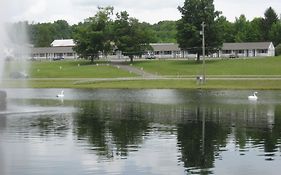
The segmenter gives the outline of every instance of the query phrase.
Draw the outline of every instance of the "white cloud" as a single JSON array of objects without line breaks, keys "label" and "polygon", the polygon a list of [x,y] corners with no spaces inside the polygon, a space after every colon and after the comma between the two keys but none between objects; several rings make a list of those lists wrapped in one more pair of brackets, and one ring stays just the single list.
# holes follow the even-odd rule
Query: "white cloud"
[{"label": "white cloud", "polygon": [[248,1],[242,0],[231,1],[221,0],[214,0],[216,7],[216,9],[223,12],[223,15],[227,17],[230,21],[234,21],[235,17],[239,17],[242,13],[243,14],[247,17],[247,19],[251,20],[256,17],[263,17],[264,15],[265,10],[271,6],[279,15],[281,12],[281,1],[279,0],[270,0],[272,1],[264,0],[246,0]]},{"label": "white cloud", "polygon": [[[81,22],[85,19],[96,14],[98,6],[113,6],[116,12],[125,10],[129,12],[130,16],[135,17],[142,21],[153,23],[163,20],[175,20],[179,19],[181,15],[177,9],[178,6],[182,6],[184,4],[184,0],[163,1],[164,0],[90,0],[13,0],[5,1],[1,0],[0,13],[6,10],[5,15],[8,20],[16,21],[21,20],[25,20],[37,22],[46,22],[60,19],[64,19],[70,22],[71,24]],[[216,9],[222,11],[224,16],[226,16],[229,20],[234,21],[236,17],[240,16],[241,14],[245,14],[248,19],[258,16],[263,16],[265,9],[271,6],[275,9],[277,13],[281,13],[281,0],[258,0],[260,1],[252,0],[238,0],[234,1],[218,0],[214,0]]]}]

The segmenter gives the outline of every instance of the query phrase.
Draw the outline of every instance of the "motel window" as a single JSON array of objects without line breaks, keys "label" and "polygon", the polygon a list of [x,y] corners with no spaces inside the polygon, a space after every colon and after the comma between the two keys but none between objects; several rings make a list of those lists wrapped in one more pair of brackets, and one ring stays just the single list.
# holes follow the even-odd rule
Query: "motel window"
[{"label": "motel window", "polygon": [[73,53],[67,53],[67,56],[73,56]]},{"label": "motel window", "polygon": [[172,51],[164,51],[164,55],[171,55],[172,53]]},{"label": "motel window", "polygon": [[41,57],[45,57],[45,54],[44,53],[40,53],[39,56]]},{"label": "motel window", "polygon": [[231,50],[223,50],[223,54],[231,54]]},{"label": "motel window", "polygon": [[256,52],[261,53],[268,53],[268,50],[266,49],[260,49]]},{"label": "motel window", "polygon": [[240,54],[244,54],[244,50],[239,50],[238,53]]}]

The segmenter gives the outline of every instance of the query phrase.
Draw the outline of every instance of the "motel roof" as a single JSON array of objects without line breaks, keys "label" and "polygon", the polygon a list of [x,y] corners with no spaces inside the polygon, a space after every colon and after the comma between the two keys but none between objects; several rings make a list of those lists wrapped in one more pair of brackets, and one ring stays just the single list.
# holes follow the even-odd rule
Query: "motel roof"
[{"label": "motel roof", "polygon": [[52,47],[70,47],[71,45],[71,47],[75,46],[74,40],[72,39],[64,39],[60,40],[54,40],[51,44]]},{"label": "motel roof", "polygon": [[154,51],[180,51],[179,45],[175,43],[153,43],[149,45],[153,46],[152,47]]},{"label": "motel roof", "polygon": [[72,47],[34,47],[36,48],[31,48],[31,53],[33,54],[48,53],[72,53],[74,52]]},{"label": "motel roof", "polygon": [[223,43],[222,51],[223,50],[243,50],[260,49],[268,49],[272,43],[273,42],[246,42],[244,43]]}]

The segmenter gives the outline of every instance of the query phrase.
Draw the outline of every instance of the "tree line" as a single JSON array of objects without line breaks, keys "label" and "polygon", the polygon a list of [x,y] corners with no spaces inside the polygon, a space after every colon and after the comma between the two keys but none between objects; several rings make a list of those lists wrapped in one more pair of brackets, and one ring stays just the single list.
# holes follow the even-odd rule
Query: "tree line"
[{"label": "tree line", "polygon": [[199,34],[202,29],[202,22],[206,23],[205,24],[205,28],[206,46],[208,52],[215,52],[221,47],[223,42],[259,42],[272,41],[274,45],[280,48],[281,38],[281,20],[276,13],[272,7],[265,10],[264,17],[257,17],[250,21],[246,17],[245,15],[241,15],[240,17],[236,18],[234,22],[230,22],[224,17],[220,11],[216,11],[214,5],[213,0],[185,0],[184,5],[178,8],[182,15],[182,17],[177,23],[177,40],[181,48],[193,52],[197,53],[199,60],[202,48],[202,36]]},{"label": "tree line", "polygon": [[135,56],[139,56],[143,54],[145,50],[150,49],[149,43],[162,43],[166,42],[178,43],[181,49],[187,50],[191,52],[197,53],[199,60],[202,48],[202,36],[199,34],[202,29],[202,22],[205,22],[205,32],[207,53],[215,52],[221,47],[223,42],[257,42],[272,41],[276,48],[277,54],[281,54],[281,21],[274,9],[270,7],[265,10],[264,17],[257,17],[252,20],[248,20],[243,14],[236,18],[234,22],[230,22],[225,18],[220,11],[216,11],[214,5],[213,0],[185,0],[184,5],[177,8],[183,16],[177,21],[162,21],[156,24],[150,24],[145,22],[141,22],[137,19],[132,17],[125,11],[114,13],[113,7],[107,7],[99,8],[97,13],[92,17],[90,17],[77,24],[71,25],[65,20],[58,20],[52,23],[34,23],[20,22],[13,25],[21,25],[26,24],[30,43],[36,47],[48,47],[53,40],[58,39],[74,39],[77,45],[75,49],[83,58],[87,58],[92,60],[96,58],[101,54],[106,55],[114,50],[118,50],[132,59]]}]

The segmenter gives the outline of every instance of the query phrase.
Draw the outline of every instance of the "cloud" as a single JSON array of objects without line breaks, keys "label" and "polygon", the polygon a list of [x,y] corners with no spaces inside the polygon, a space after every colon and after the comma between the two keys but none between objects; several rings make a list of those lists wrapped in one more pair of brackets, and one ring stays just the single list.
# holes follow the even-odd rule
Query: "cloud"
[{"label": "cloud", "polygon": [[272,1],[264,0],[246,0],[248,1],[242,0],[231,1],[219,0],[214,0],[216,7],[216,9],[223,12],[223,15],[227,17],[229,21],[234,21],[236,17],[238,17],[242,14],[244,14],[247,18],[247,19],[251,20],[256,17],[263,17],[266,9],[271,6],[279,15],[281,12],[281,1],[279,0],[270,0]]},{"label": "cloud", "polygon": [[[5,19],[14,21],[25,20],[37,22],[50,22],[61,19],[67,20],[70,24],[81,22],[85,19],[96,14],[98,6],[112,6],[115,8],[115,12],[124,11],[128,11],[131,17],[134,17],[142,21],[153,23],[164,20],[175,20],[180,19],[181,15],[177,9],[178,6],[183,6],[185,0],[174,0],[170,1],[156,0],[0,0],[0,14],[6,13],[1,17],[5,16]],[[239,16],[244,13],[249,20],[257,16],[263,16],[265,9],[271,6],[275,9],[278,14],[281,13],[281,0],[258,0],[260,1],[252,0],[238,0],[234,1],[218,0],[214,0],[215,5],[217,10],[222,11],[224,16],[226,16],[229,20],[233,21]],[[4,13],[3,10],[7,10]]]}]

